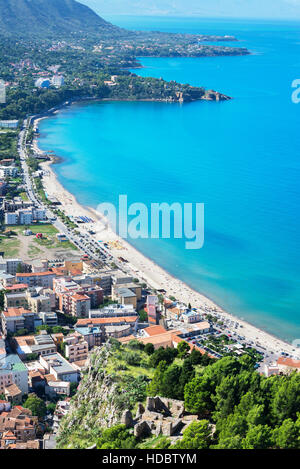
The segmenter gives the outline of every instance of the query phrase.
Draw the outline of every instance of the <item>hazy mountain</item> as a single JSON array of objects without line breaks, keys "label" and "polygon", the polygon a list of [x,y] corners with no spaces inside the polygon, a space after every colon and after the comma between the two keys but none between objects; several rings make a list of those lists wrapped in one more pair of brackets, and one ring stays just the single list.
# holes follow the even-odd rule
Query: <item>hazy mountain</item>
[{"label": "hazy mountain", "polygon": [[80,3],[74,0],[0,0],[0,31],[2,34],[45,35],[81,34],[82,32],[87,33],[112,34],[119,33],[120,29],[107,22],[87,6]]}]

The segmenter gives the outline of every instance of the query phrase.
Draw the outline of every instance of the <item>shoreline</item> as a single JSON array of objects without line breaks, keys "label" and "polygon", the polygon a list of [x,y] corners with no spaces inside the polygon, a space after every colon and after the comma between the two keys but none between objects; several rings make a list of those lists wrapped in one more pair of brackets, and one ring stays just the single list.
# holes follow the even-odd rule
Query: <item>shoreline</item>
[{"label": "shoreline", "polygon": [[[59,181],[52,165],[59,163],[52,159],[39,164],[44,171],[43,184],[48,195],[55,196],[61,203],[61,207],[67,215],[73,216],[84,215],[94,219],[95,223],[79,226],[78,230],[85,235],[90,228],[97,233],[91,237],[96,241],[100,240],[109,244],[109,252],[116,259],[121,257],[129,261],[121,267],[143,280],[156,290],[162,289],[166,291],[167,296],[174,296],[177,300],[186,304],[191,303],[193,307],[197,307],[207,314],[219,315],[221,320],[228,320],[239,323],[240,327],[233,330],[239,335],[244,336],[246,340],[278,354],[286,352],[293,356],[300,356],[300,350],[291,344],[228,312],[219,306],[210,298],[188,286],[185,282],[175,277],[131,245],[128,241],[121,238],[106,225],[104,217],[94,208],[85,206],[79,203],[75,195],[69,192]],[[35,128],[39,121],[45,119],[59,109],[40,117],[32,118],[32,122]],[[44,154],[38,145],[38,136],[35,136],[33,144],[37,152]]]}]

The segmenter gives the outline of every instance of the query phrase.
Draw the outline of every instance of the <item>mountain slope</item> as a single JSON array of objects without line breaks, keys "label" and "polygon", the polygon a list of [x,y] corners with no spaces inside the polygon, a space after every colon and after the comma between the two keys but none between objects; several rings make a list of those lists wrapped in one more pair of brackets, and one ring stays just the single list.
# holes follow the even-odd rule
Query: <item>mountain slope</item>
[{"label": "mountain slope", "polygon": [[112,25],[104,20],[88,7],[74,0],[0,0],[0,34],[10,35],[28,36],[28,32],[31,36],[46,36],[78,35],[89,34],[93,33],[99,35],[117,35],[121,33],[122,29]]}]

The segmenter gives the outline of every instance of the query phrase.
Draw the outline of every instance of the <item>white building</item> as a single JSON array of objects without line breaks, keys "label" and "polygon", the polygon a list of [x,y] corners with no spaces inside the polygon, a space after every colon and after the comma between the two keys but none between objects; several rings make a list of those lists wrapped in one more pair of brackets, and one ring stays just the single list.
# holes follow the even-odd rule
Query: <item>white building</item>
[{"label": "white building", "polygon": [[7,128],[16,129],[18,126],[18,120],[0,120],[0,127],[3,128]]},{"label": "white building", "polygon": [[28,225],[32,224],[33,219],[32,210],[20,210],[16,213],[18,213],[18,224],[23,225]]},{"label": "white building", "polygon": [[0,360],[0,394],[4,394],[4,389],[12,384],[16,384],[23,394],[28,394],[28,370],[20,359],[18,355],[10,354]]},{"label": "white building", "polygon": [[33,208],[29,208],[27,209],[20,209],[14,212],[5,212],[4,217],[5,224],[10,225],[31,225],[33,221],[42,221],[46,220],[46,210]]},{"label": "white building", "polygon": [[64,85],[64,77],[60,75],[54,75],[51,80],[52,85],[53,85],[58,88]]},{"label": "white building", "polygon": [[3,257],[0,257],[0,271],[4,272],[7,274],[9,274],[15,276],[19,265],[23,265],[22,260],[17,258],[4,259]]},{"label": "white building", "polygon": [[14,166],[0,166],[0,176],[1,178],[12,177],[16,177],[18,174],[18,168]]},{"label": "white building", "polygon": [[54,353],[46,356],[40,356],[40,362],[45,369],[47,370],[48,374],[54,375],[55,379],[58,381],[78,382],[78,371],[66,360],[58,353]]},{"label": "white building", "polygon": [[6,225],[16,225],[18,224],[19,218],[18,213],[14,212],[6,212],[4,216],[4,221]]}]

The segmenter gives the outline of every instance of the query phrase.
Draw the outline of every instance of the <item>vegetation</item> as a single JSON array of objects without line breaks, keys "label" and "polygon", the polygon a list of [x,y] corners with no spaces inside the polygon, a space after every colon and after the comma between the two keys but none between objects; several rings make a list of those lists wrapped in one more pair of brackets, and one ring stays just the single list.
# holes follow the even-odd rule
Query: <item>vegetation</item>
[{"label": "vegetation", "polygon": [[32,411],[32,415],[41,418],[45,416],[47,412],[47,410],[45,402],[34,394],[30,394],[23,405],[23,407],[27,408]]},{"label": "vegetation", "polygon": [[[85,447],[96,442],[99,449],[131,448],[186,449],[235,449],[300,448],[300,375],[296,373],[286,376],[272,376],[267,378],[258,374],[254,367],[255,359],[246,354],[239,358],[228,356],[216,361],[194,350],[186,356],[186,347],[180,346],[179,351],[170,348],[154,350],[149,344],[145,346],[133,339],[126,346],[111,340],[112,346],[107,361],[95,357],[89,375],[94,387],[99,380],[110,381],[109,402],[103,400],[103,386],[96,392],[90,389],[91,385],[86,373],[74,399],[75,411],[68,416],[64,422],[58,439],[60,447]],[[193,422],[184,430],[182,438],[174,443],[171,439],[161,436],[138,440],[120,423],[120,416],[123,410],[136,408],[137,402],[144,402],[147,396],[160,396],[184,400],[186,411],[198,415],[198,420]],[[98,408],[95,416],[92,410],[95,402],[91,403],[91,407],[81,396],[86,396],[87,388],[97,396]],[[112,420],[112,424],[107,426],[108,404],[119,417]],[[92,429],[82,434],[83,425]],[[69,420],[76,422],[70,428]]]}]

